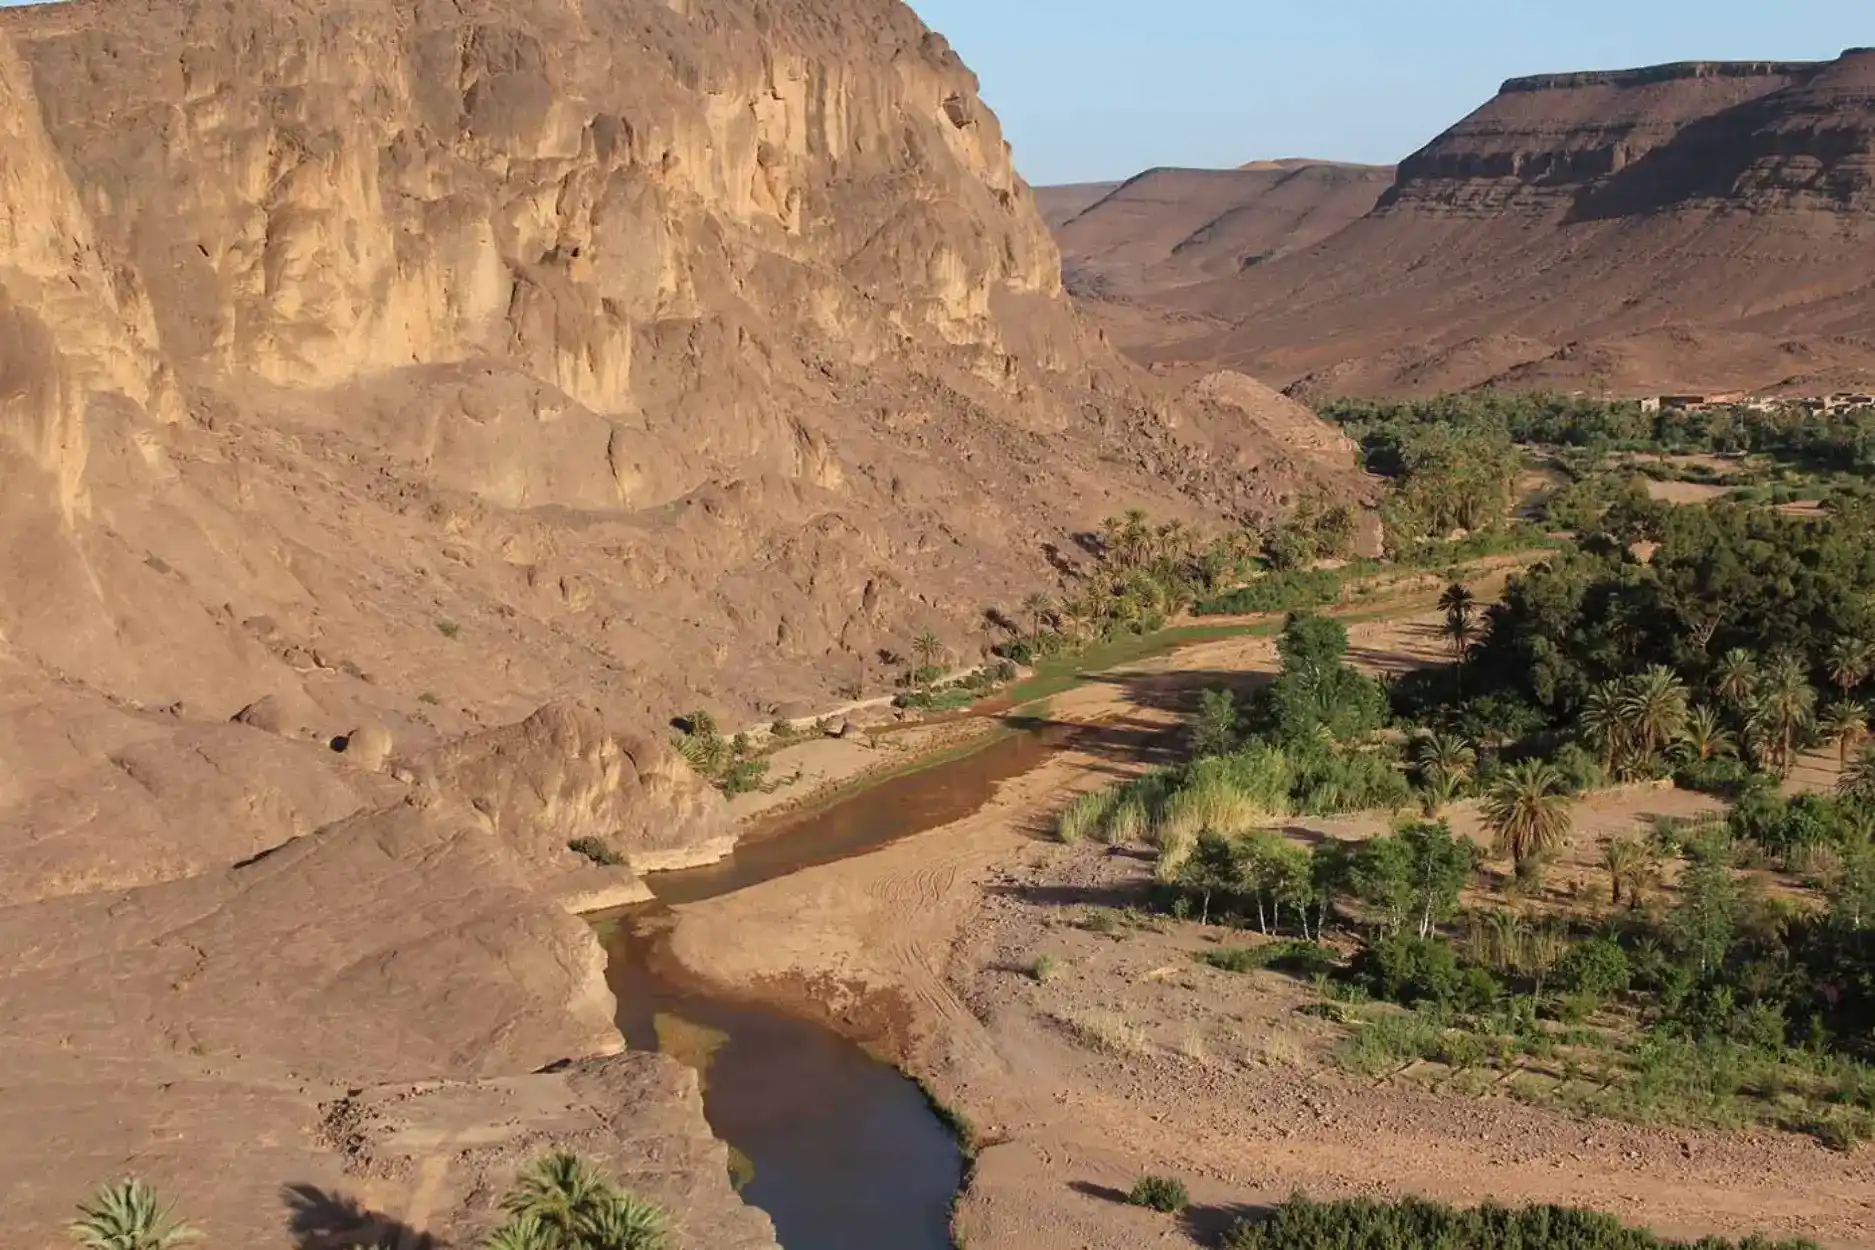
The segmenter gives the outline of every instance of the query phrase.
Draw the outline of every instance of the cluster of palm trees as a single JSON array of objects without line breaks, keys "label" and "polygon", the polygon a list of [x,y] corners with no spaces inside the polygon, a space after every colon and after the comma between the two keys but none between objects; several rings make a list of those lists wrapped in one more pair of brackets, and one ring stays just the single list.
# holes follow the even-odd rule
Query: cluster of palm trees
[{"label": "cluster of palm trees", "polygon": [[[507,1219],[482,1241],[482,1250],[670,1250],[673,1245],[665,1216],[658,1207],[623,1190],[575,1154],[562,1151],[543,1156],[522,1173],[500,1206]],[[79,1217],[67,1227],[73,1240],[85,1250],[175,1250],[202,1237],[199,1231],[175,1216],[173,1204],[165,1205],[150,1184],[132,1177],[101,1188],[79,1205]],[[394,1250],[394,1242],[381,1243],[380,1250]]]},{"label": "cluster of palm trees", "polygon": [[1669,668],[1655,665],[1627,678],[1602,683],[1591,690],[1582,706],[1578,723],[1582,735],[1611,774],[1627,777],[1648,775],[1671,756],[1703,762],[1746,754],[1755,764],[1781,776],[1788,775],[1800,750],[1817,734],[1835,743],[1843,764],[1870,736],[1870,710],[1849,695],[1875,671],[1875,648],[1858,639],[1840,639],[1830,650],[1829,671],[1841,697],[1822,705],[1801,660],[1779,654],[1764,662],[1746,649],[1731,649],[1714,664],[1709,684],[1710,702],[1696,703],[1685,680]]},{"label": "cluster of palm trees", "polygon": [[1232,530],[1206,543],[1186,522],[1174,520],[1154,525],[1143,510],[1135,509],[1105,519],[1100,525],[1098,566],[1083,582],[1079,594],[1057,601],[1040,590],[1027,595],[1020,608],[1031,641],[1038,643],[1055,635],[1068,645],[1078,645],[1108,629],[1155,617],[1166,618],[1189,606],[1199,589],[1215,591],[1234,581],[1257,548],[1258,538],[1246,530]]}]

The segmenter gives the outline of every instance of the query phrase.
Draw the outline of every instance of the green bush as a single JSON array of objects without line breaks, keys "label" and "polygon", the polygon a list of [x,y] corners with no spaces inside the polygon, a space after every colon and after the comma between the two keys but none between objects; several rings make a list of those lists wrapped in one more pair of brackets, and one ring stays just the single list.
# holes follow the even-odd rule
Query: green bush
[{"label": "green bush", "polygon": [[607,867],[615,867],[625,865],[625,859],[605,841],[595,837],[587,836],[574,839],[567,843],[568,849],[582,855],[596,865]]},{"label": "green bush", "polygon": [[1282,612],[1325,606],[1338,602],[1345,582],[1345,573],[1341,570],[1297,569],[1263,576],[1245,586],[1198,602],[1192,610],[1195,615],[1245,615]]},{"label": "green bush", "polygon": [[1603,1001],[1625,992],[1632,982],[1632,973],[1627,955],[1620,945],[1608,938],[1599,938],[1573,946],[1564,956],[1557,966],[1557,981],[1567,991],[1599,1001]]},{"label": "green bush", "polygon": [[1310,979],[1328,972],[1335,966],[1335,954],[1331,949],[1315,942],[1305,941],[1281,941],[1254,947],[1224,947],[1201,952],[1197,957],[1200,962],[1220,970],[1239,973],[1263,969],[1270,969],[1305,979]]},{"label": "green bush", "polygon": [[1363,948],[1349,966],[1347,977],[1375,997],[1409,1006],[1424,1004],[1462,1010],[1481,1010],[1501,996],[1502,987],[1484,967],[1461,965],[1455,946],[1443,939],[1401,935],[1385,938]]},{"label": "green bush", "polygon": [[[1318,1204],[1299,1193],[1275,1209],[1266,1220],[1240,1222],[1224,1239],[1225,1250],[1503,1250],[1675,1250],[1688,1244],[1663,1240],[1644,1230],[1628,1228],[1609,1215],[1573,1208],[1536,1205],[1515,1210],[1492,1204],[1465,1211],[1414,1197],[1384,1203],[1367,1198]],[[1817,1250],[1813,1243],[1799,1240],[1774,1242],[1754,1237],[1741,1245],[1710,1237],[1698,1243],[1699,1250]]]},{"label": "green bush", "polygon": [[1129,1192],[1127,1200],[1130,1204],[1168,1213],[1181,1211],[1190,1204],[1187,1189],[1182,1181],[1176,1178],[1157,1175],[1148,1175],[1137,1181]]}]

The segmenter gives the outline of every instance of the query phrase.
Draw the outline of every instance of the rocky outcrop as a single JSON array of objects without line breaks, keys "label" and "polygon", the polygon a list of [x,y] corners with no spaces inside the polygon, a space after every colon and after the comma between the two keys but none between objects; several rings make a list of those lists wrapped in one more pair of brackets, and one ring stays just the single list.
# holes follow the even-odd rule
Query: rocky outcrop
[{"label": "rocky outcrop", "polygon": [[[714,862],[729,853],[736,839],[721,796],[694,773],[668,744],[642,731],[615,733],[596,708],[560,703],[543,709],[519,724],[462,739],[434,751],[411,769],[417,786],[468,806],[505,844],[542,874],[543,885],[574,911],[594,911],[650,897],[631,874]],[[591,865],[571,863],[570,843],[595,842],[620,857],[630,871],[595,874]]]},{"label": "rocky outcrop", "polygon": [[1869,274],[1875,257],[1875,52],[1855,51],[1822,63],[1690,63],[1619,72],[1550,75],[1509,81],[1498,96],[1401,163],[1396,180],[1371,213],[1313,246],[1236,275],[1159,297],[1160,321],[1127,342],[1148,363],[1236,367],[1303,394],[1423,393],[1492,384],[1634,393],[1862,389],[1875,379],[1875,335]]}]

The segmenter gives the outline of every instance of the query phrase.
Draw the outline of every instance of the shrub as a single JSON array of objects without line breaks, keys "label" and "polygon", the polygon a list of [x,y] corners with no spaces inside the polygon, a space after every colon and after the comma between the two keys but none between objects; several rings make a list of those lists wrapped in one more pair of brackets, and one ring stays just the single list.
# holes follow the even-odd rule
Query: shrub
[{"label": "shrub", "polygon": [[1573,946],[1562,958],[1557,967],[1557,980],[1565,990],[1600,1002],[1627,991],[1633,978],[1627,954],[1617,943],[1606,938],[1599,938]]},{"label": "shrub", "polygon": [[768,760],[744,758],[737,760],[725,769],[717,784],[724,793],[732,796],[761,789],[770,767]]},{"label": "shrub", "polygon": [[586,836],[571,840],[567,844],[568,849],[583,856],[596,865],[604,867],[615,867],[625,865],[625,859],[605,841],[596,837]]},{"label": "shrub", "polygon": [[[1532,1206],[1512,1210],[1493,1204],[1465,1211],[1414,1197],[1387,1202],[1359,1199],[1317,1204],[1299,1193],[1280,1205],[1263,1222],[1241,1221],[1224,1239],[1225,1250],[1347,1250],[1350,1246],[1386,1250],[1437,1246],[1441,1250],[1495,1250],[1513,1245],[1521,1250],[1677,1250],[1687,1243],[1666,1241],[1647,1231],[1628,1228],[1609,1215],[1576,1208]],[[1816,1250],[1814,1243],[1799,1240],[1775,1242],[1753,1237],[1742,1244],[1756,1250]],[[1710,1237],[1698,1243],[1699,1250],[1741,1250],[1735,1243]]]},{"label": "shrub", "polygon": [[455,639],[460,635],[460,625],[453,620],[443,619],[436,622],[437,631],[446,638]]},{"label": "shrub", "polygon": [[153,1188],[137,1178],[128,1178],[113,1185],[100,1186],[87,1200],[79,1204],[80,1217],[67,1226],[71,1238],[86,1250],[167,1250],[198,1238],[199,1232],[173,1216],[174,1206],[163,1206]]},{"label": "shrub", "polygon": [[1148,1175],[1139,1179],[1129,1191],[1127,1199],[1130,1204],[1166,1213],[1175,1213],[1183,1210],[1190,1204],[1187,1189],[1182,1181],[1176,1178],[1157,1175]]},{"label": "shrub", "polygon": [[1059,959],[1052,954],[1044,953],[1035,957],[1030,966],[1030,975],[1037,983],[1046,983],[1054,978],[1059,969]]}]

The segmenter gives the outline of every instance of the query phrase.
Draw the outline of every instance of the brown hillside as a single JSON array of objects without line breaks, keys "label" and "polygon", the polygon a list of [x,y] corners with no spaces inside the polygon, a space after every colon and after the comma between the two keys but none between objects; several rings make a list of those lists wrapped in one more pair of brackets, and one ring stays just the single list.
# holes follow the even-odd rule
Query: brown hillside
[{"label": "brown hillside", "polygon": [[1037,209],[1046,225],[1052,230],[1058,227],[1110,193],[1122,184],[1118,182],[1095,182],[1048,186],[1038,186],[1032,189]]},{"label": "brown hillside", "polygon": [[1315,246],[1250,270],[1155,298],[1183,322],[1129,326],[1127,343],[1147,360],[1240,368],[1303,391],[1342,393],[1424,392],[1494,383],[1631,392],[1867,387],[1875,370],[1875,51],[1854,51],[1818,64],[1681,64],[1625,72],[1568,74],[1513,80],[1489,103],[1407,160],[1373,212]]},{"label": "brown hillside", "polygon": [[[14,1240],[41,1245],[90,1185],[134,1169],[180,1197],[218,1245],[287,1245],[285,1184],[358,1198],[365,1177],[417,1186],[433,1232],[468,1245],[514,1163],[552,1139],[582,1142],[675,1212],[685,1244],[773,1250],[767,1221],[735,1200],[688,1075],[649,1058],[536,1070],[619,1046],[598,943],[569,913],[644,897],[637,873],[723,853],[731,834],[721,801],[665,745],[669,715],[708,705],[732,725],[886,686],[881,653],[934,629],[959,660],[980,652],[983,608],[1048,584],[1042,548],[1129,504],[1200,522],[1279,511],[1303,485],[1357,493],[1360,475],[1224,396],[1182,395],[1120,359],[1077,319],[1061,290],[1058,255],[967,68],[897,0],[780,5],[748,0],[83,0],[0,12],[0,889],[9,1128],[0,1131],[0,1183]],[[627,861],[602,869],[567,847],[594,836]]]},{"label": "brown hillside", "polygon": [[1300,160],[1258,161],[1234,170],[1154,169],[1122,183],[1060,222],[1050,221],[1062,250],[1065,281],[1078,296],[1133,297],[1236,273],[1324,239],[1369,211],[1391,180],[1391,169]]}]

